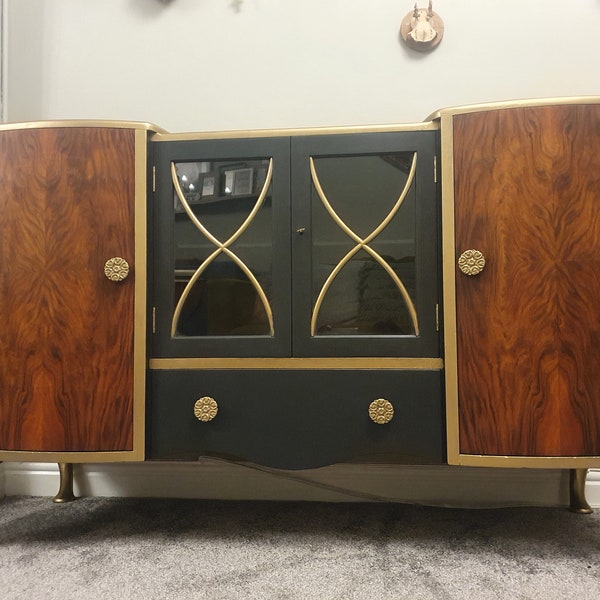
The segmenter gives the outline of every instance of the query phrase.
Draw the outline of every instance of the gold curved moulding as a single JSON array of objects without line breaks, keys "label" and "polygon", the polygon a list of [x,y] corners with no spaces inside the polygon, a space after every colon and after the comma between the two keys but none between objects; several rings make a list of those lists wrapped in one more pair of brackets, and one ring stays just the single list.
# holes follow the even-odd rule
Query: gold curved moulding
[{"label": "gold curved moulding", "polygon": [[414,180],[417,162],[417,153],[414,152],[409,174],[403,190],[391,210],[381,223],[364,239],[357,235],[339,216],[335,211],[326,196],[319,179],[312,156],[309,160],[312,180],[316,190],[326,210],[334,221],[356,244],[339,262],[330,273],[322,287],[316,300],[311,319],[311,336],[315,336],[319,312],[326,294],[334,280],[351,258],[361,250],[368,252],[373,258],[390,276],[401,295],[408,309],[415,335],[419,336],[419,327],[417,313],[413,302],[402,281],[389,264],[369,245],[387,226],[398,212]]},{"label": "gold curved moulding", "polygon": [[259,282],[250,269],[229,247],[244,233],[262,206],[271,182],[273,169],[273,162],[272,157],[269,161],[268,170],[264,184],[256,203],[240,227],[224,242],[216,238],[202,223],[194,213],[186,199],[178,180],[175,163],[171,162],[171,172],[173,185],[179,199],[187,215],[197,228],[216,248],[200,265],[188,282],[179,299],[173,315],[171,330],[171,336],[176,337],[181,312],[190,293],[197,281],[208,266],[218,255],[222,253],[229,257],[242,270],[254,287],[262,303],[269,323],[270,335],[274,334],[273,314],[267,297]]}]

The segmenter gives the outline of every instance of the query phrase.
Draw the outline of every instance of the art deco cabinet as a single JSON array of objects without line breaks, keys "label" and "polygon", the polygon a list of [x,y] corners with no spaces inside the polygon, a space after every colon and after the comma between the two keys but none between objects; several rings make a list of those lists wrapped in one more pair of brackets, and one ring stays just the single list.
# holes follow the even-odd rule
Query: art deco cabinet
[{"label": "art deco cabinet", "polygon": [[569,468],[573,508],[588,511],[583,492],[586,469],[600,464],[600,98],[499,103],[443,110],[422,124],[374,127],[187,134],[169,134],[143,124],[62,122],[3,126],[0,135],[0,459],[75,462],[127,460],[193,460],[206,455],[286,469],[308,469],[340,461]]},{"label": "art deco cabinet", "polygon": [[581,99],[567,102],[529,102],[471,107],[441,112],[443,160],[445,344],[446,393],[448,417],[448,461],[454,464],[570,468],[600,466],[600,251],[600,104],[598,99]]},{"label": "art deco cabinet", "polygon": [[86,461],[140,460],[144,458],[146,225],[146,129],[138,125],[65,122],[1,127],[0,134],[0,333],[0,456],[3,460]]}]

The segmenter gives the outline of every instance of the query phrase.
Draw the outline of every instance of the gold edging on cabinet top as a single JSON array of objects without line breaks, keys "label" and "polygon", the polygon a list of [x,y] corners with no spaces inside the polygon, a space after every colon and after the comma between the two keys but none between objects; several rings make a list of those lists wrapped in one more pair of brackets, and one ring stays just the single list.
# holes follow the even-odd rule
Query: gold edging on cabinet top
[{"label": "gold edging on cabinet top", "polygon": [[445,115],[454,115],[488,111],[521,108],[549,106],[568,104],[595,104],[600,103],[600,96],[593,96],[557,97],[551,98],[521,99],[484,103],[470,105],[450,107],[438,110],[427,117],[427,121],[437,121]]},{"label": "gold edging on cabinet top", "polygon": [[149,360],[149,368],[153,370],[192,369],[239,370],[258,369],[272,370],[277,369],[293,369],[334,370],[380,369],[413,370],[441,370],[445,366],[442,358],[370,358],[358,357],[336,358],[302,357],[304,358],[154,358]]},{"label": "gold edging on cabinet top", "polygon": [[96,128],[119,129],[134,129],[144,131],[159,133],[166,133],[165,130],[152,123],[130,121],[108,120],[64,119],[66,120],[52,120],[21,122],[4,123],[0,125],[0,131],[27,129],[58,128]]},{"label": "gold edging on cabinet top", "polygon": [[435,131],[439,130],[439,123],[432,121],[427,121],[422,123],[396,124],[353,126],[318,127],[280,129],[235,130],[221,131],[195,132],[170,133],[166,132],[157,132],[152,138],[152,142],[162,142],[196,140],[244,138],[257,138],[322,135],[343,134],[384,133],[419,131]]}]

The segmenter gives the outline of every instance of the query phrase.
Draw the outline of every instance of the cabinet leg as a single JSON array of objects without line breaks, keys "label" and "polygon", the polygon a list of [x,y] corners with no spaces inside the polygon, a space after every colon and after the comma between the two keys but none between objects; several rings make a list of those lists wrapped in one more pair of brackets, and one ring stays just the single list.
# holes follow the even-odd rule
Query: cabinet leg
[{"label": "cabinet leg", "polygon": [[60,478],[60,485],[58,493],[53,499],[53,503],[64,503],[74,501],[76,498],[73,491],[73,464],[69,463],[58,463]]},{"label": "cabinet leg", "polygon": [[585,486],[587,473],[587,469],[570,469],[570,511],[580,514],[591,514],[593,510],[586,501],[585,492]]}]

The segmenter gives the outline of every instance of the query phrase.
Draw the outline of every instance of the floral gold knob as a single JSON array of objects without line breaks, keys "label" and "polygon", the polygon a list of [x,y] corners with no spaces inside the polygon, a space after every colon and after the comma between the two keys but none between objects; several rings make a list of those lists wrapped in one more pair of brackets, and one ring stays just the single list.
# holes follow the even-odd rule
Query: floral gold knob
[{"label": "floral gold knob", "polygon": [[218,405],[214,398],[207,396],[198,399],[194,405],[194,415],[199,421],[208,422],[214,419],[218,412]]},{"label": "floral gold knob", "polygon": [[392,404],[388,401],[384,399],[375,399],[369,406],[369,416],[375,423],[380,425],[388,423],[391,421],[394,415],[394,409]]},{"label": "floral gold knob", "polygon": [[478,250],[470,249],[463,252],[458,259],[458,266],[462,273],[470,276],[479,274],[485,268],[485,256]]},{"label": "floral gold knob", "polygon": [[119,282],[124,280],[128,276],[130,268],[128,262],[124,258],[118,257],[113,257],[106,261],[104,268],[104,274],[110,281]]}]

